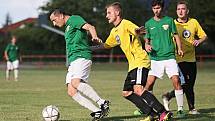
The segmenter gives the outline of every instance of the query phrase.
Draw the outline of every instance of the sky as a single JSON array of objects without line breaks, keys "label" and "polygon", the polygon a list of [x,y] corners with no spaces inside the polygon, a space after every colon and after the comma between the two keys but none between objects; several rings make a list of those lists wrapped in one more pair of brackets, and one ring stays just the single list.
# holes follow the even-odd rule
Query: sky
[{"label": "sky", "polygon": [[48,0],[0,0],[0,29],[5,22],[6,18],[6,15],[8,12],[12,20],[12,23],[14,23],[30,17],[38,17],[39,12],[38,7],[39,7],[46,4]]}]

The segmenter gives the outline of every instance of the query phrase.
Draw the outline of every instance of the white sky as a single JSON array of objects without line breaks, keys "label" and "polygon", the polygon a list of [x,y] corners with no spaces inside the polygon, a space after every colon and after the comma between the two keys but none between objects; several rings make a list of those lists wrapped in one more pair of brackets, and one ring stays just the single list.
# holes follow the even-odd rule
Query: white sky
[{"label": "white sky", "polygon": [[14,23],[30,17],[38,17],[39,12],[38,7],[39,7],[46,4],[47,1],[50,1],[48,0],[0,0],[0,29],[5,22],[6,16],[6,15],[8,12],[12,20],[12,23]]}]

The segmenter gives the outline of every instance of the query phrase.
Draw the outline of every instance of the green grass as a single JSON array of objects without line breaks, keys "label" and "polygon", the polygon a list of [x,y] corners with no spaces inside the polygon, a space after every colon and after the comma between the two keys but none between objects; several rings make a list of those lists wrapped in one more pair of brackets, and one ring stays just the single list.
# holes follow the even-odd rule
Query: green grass
[{"label": "green grass", "polygon": [[[89,114],[92,113],[88,110],[80,106],[69,97],[66,92],[65,79],[67,69],[63,67],[48,67],[37,69],[22,69],[20,72],[20,78],[18,82],[10,81],[5,81],[4,71],[2,69],[0,72],[0,121],[42,121],[41,112],[44,107],[48,105],[55,105],[59,108],[61,115],[60,121],[87,121],[91,120]],[[138,121],[144,117],[137,117],[133,116],[133,111],[136,110],[135,106],[128,101],[121,97],[121,92],[126,74],[127,74],[127,64],[94,64],[92,70],[89,83],[96,89],[100,96],[106,99],[111,100],[111,112],[108,118],[102,119],[105,121]],[[195,88],[196,94],[196,106],[198,110],[202,113],[197,116],[188,115],[183,119],[174,119],[180,121],[215,121],[215,80],[215,63],[202,63],[198,68],[198,74]],[[154,93],[159,100],[161,100],[161,95],[162,93],[172,89],[172,85],[169,79],[168,80],[165,76],[164,80],[157,80],[156,84],[154,88]],[[177,108],[175,99],[173,99],[170,107],[174,110],[174,114]],[[185,110],[188,110],[186,99],[184,101]]]}]

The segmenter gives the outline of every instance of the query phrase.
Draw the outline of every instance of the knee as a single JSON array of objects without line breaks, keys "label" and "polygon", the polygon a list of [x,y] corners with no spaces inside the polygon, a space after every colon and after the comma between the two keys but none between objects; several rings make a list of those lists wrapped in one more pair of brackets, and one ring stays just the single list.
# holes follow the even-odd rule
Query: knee
[{"label": "knee", "polygon": [[135,88],[134,91],[134,93],[140,96],[141,96],[143,92],[143,88]]},{"label": "knee", "polygon": [[126,97],[132,94],[132,91],[123,91],[122,94],[123,97]]},{"label": "knee", "polygon": [[72,97],[73,96],[77,93],[77,89],[75,88],[70,84],[68,84],[67,94]]},{"label": "knee", "polygon": [[176,90],[178,90],[182,89],[181,86],[180,82],[179,77],[175,75],[176,76],[172,76],[171,79],[173,81],[173,85]]}]

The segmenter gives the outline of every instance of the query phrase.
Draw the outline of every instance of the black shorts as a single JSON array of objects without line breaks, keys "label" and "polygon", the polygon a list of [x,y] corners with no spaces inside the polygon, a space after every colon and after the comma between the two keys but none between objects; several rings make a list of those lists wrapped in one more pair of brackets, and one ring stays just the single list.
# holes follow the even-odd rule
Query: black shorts
[{"label": "black shorts", "polygon": [[145,86],[146,84],[148,75],[149,69],[142,67],[144,68],[136,68],[132,70],[129,72],[128,72],[124,85],[123,91],[133,91],[133,86],[136,85],[141,85]]}]

